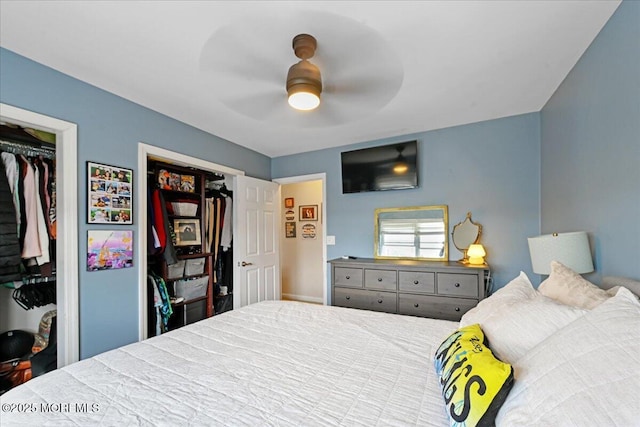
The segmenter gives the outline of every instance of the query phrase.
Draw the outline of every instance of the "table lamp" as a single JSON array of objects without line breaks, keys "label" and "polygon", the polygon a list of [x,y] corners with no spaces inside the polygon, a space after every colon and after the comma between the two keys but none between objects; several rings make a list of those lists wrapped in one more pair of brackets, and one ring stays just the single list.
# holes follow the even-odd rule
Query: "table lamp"
[{"label": "table lamp", "polygon": [[587,234],[586,232],[569,232],[567,233],[556,233],[528,238],[528,242],[530,253],[533,272],[537,274],[549,275],[551,271],[551,261],[557,261],[579,274],[588,273],[594,271],[593,264]]}]

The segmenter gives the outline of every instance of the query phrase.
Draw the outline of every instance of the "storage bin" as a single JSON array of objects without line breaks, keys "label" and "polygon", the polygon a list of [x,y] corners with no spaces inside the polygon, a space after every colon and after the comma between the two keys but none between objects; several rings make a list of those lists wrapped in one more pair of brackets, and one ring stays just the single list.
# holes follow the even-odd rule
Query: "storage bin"
[{"label": "storage bin", "polygon": [[190,259],[186,260],[185,270],[184,274],[187,276],[194,275],[203,274],[205,265],[205,257],[201,258]]},{"label": "storage bin", "polygon": [[175,215],[184,216],[196,216],[198,207],[198,203],[182,202],[172,202],[171,204]]},{"label": "storage bin", "polygon": [[179,280],[174,283],[174,288],[176,297],[183,297],[187,301],[197,298],[205,296],[207,294],[207,290],[209,278],[208,276],[199,278],[186,280]]},{"label": "storage bin", "polygon": [[176,263],[172,265],[168,265],[167,268],[168,269],[167,276],[168,279],[178,279],[183,277],[185,268],[185,260],[181,260]]},{"label": "storage bin", "polygon": [[188,304],[185,308],[185,324],[190,324],[201,320],[206,318],[206,301],[202,300],[191,304]]}]

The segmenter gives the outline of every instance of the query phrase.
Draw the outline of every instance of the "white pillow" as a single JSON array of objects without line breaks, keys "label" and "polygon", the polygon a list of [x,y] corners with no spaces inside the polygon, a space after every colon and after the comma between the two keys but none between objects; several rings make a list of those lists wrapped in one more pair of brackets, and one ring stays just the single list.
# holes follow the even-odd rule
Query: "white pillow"
[{"label": "white pillow", "polygon": [[542,294],[565,304],[587,309],[593,309],[611,297],[606,291],[591,283],[569,268],[556,261],[551,261],[551,273],[548,278],[541,283],[538,289]]},{"label": "white pillow", "polygon": [[640,305],[631,292],[622,287],[616,295],[539,344],[515,365],[515,383],[496,420],[498,426],[567,426],[624,426],[639,425],[638,386],[640,382]]},{"label": "white pillow", "polygon": [[521,272],[519,276],[493,295],[481,301],[478,305],[463,316],[460,322],[461,327],[479,323],[488,341],[488,346],[500,360],[513,364],[539,343],[557,331],[585,314],[586,310],[559,303],[542,295],[534,289],[525,273]]}]

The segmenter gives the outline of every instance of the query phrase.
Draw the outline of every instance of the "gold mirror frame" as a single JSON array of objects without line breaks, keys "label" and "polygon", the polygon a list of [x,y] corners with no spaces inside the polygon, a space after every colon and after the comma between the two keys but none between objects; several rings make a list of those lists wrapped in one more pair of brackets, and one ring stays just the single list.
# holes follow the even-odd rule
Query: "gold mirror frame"
[{"label": "gold mirror frame", "polygon": [[[448,230],[448,205],[433,205],[427,206],[392,208],[379,208],[375,210],[374,217],[374,258],[379,259],[407,259],[437,261],[448,261],[449,257]],[[384,227],[380,225],[385,219],[390,220],[396,220],[398,226],[406,225],[408,230],[411,226],[415,227],[413,232],[415,241],[413,246],[403,245],[385,247],[381,242],[381,231]],[[441,238],[441,243],[433,243],[440,246],[429,248],[420,248],[419,242],[420,236],[416,222],[422,219],[427,220],[425,224],[429,223],[433,225],[439,224],[435,227],[443,232],[437,234],[437,238]],[[439,256],[435,257],[431,256],[419,256],[423,253],[433,252],[438,251]],[[408,253],[409,249],[413,250],[413,256]],[[394,249],[397,254],[390,254]],[[433,215],[439,211],[441,215]],[[427,227],[422,226],[423,230]],[[413,220],[414,224],[410,224]]]},{"label": "gold mirror frame", "polygon": [[453,227],[451,235],[454,246],[461,252],[463,253],[463,258],[458,261],[462,263],[468,263],[467,251],[470,245],[479,243],[482,232],[482,225],[474,222],[471,218],[471,212],[468,212],[465,219]]}]

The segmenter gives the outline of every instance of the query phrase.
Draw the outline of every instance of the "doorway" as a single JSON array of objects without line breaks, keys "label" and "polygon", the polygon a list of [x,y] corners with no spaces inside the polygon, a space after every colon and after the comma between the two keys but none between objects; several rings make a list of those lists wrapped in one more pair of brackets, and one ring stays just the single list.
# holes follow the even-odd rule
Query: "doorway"
[{"label": "doorway", "polygon": [[66,254],[70,256],[58,256],[56,263],[57,328],[57,363],[58,369],[79,360],[79,322],[78,315],[79,309],[78,286],[78,247],[77,164],[77,125],[75,124],[5,104],[0,103],[0,120],[10,122],[25,127],[42,130],[56,135],[56,164],[57,194],[56,198],[57,210],[56,214],[57,228],[56,250],[57,254]]},{"label": "doorway", "polygon": [[[327,305],[327,274],[326,233],[326,173],[307,175],[277,179],[273,181],[281,185],[281,195],[283,210],[281,221],[281,260],[280,264],[282,287],[282,299],[314,303]],[[317,213],[308,217],[304,213],[308,208]]]},{"label": "doorway", "polygon": [[[232,177],[243,176],[245,172],[165,149],[142,143],[138,143],[138,171],[147,171],[148,160],[152,159],[179,166],[196,168],[205,171],[227,175]],[[148,270],[147,265],[148,261],[147,250],[147,226],[139,228],[140,237],[138,239],[138,252],[141,258],[139,272],[139,337],[140,341],[148,337],[147,294],[147,278]],[[142,199],[138,208],[137,220],[138,224],[146,224],[148,213],[146,195]],[[138,173],[137,187],[146,189],[148,185],[148,173]]]}]

